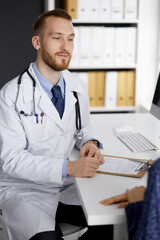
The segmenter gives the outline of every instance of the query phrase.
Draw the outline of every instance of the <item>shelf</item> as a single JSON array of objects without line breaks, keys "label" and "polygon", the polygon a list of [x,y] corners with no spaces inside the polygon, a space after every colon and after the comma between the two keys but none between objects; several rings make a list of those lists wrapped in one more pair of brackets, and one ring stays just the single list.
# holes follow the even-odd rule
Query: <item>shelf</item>
[{"label": "shelf", "polygon": [[90,112],[98,112],[96,113],[101,112],[131,112],[136,111],[136,107],[134,106],[123,106],[125,107],[121,107],[111,108],[109,109],[105,107],[90,107]]},{"label": "shelf", "polygon": [[137,19],[124,19],[120,20],[114,19],[116,20],[111,19],[99,20],[94,21],[96,20],[86,19],[72,19],[73,25],[74,23],[77,24],[138,24],[139,22],[139,20]]},{"label": "shelf", "polygon": [[113,70],[117,69],[115,70],[119,69],[121,70],[125,69],[123,70],[130,69],[135,69],[137,68],[137,64],[132,64],[130,65],[119,66],[117,65],[112,65],[104,66],[106,65],[102,66],[86,66],[84,67],[79,65],[78,67],[70,67],[69,70],[83,70],[81,71],[86,70],[102,70],[106,69],[106,70],[108,69]]}]

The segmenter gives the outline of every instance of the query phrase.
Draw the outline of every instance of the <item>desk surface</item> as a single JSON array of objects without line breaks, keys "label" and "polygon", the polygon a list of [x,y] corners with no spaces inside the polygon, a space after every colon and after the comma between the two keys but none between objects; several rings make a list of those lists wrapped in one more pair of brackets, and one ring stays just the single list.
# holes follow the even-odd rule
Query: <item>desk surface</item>
[{"label": "desk surface", "polygon": [[[103,174],[97,174],[92,178],[76,178],[75,180],[78,193],[82,203],[83,209],[89,226],[90,225],[117,224],[124,223],[125,219],[125,214],[124,209],[118,209],[116,205],[103,206],[98,202],[105,198],[124,192],[127,188],[129,189],[135,186],[146,185],[147,181],[147,173],[140,179],[128,177],[115,176]],[[132,126],[134,131],[140,132],[152,142],[160,149],[160,122],[154,117],[148,113],[137,113],[135,114],[99,114],[91,115],[91,122],[93,126],[95,134],[97,137],[103,144],[104,149],[102,151],[103,154],[119,156],[128,157],[133,157],[151,159],[156,160],[160,155],[160,150],[154,151],[150,151],[138,153],[133,153],[122,143],[117,138],[114,131],[115,127],[127,125]]]}]

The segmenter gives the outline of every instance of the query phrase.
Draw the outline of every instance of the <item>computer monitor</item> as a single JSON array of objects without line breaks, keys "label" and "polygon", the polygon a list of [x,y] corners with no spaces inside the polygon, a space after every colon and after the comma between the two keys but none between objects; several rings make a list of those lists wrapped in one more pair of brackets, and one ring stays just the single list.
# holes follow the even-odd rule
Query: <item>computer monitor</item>
[{"label": "computer monitor", "polygon": [[160,120],[160,72],[159,74],[157,84],[155,90],[154,97],[153,95],[153,100],[151,106],[150,113]]}]

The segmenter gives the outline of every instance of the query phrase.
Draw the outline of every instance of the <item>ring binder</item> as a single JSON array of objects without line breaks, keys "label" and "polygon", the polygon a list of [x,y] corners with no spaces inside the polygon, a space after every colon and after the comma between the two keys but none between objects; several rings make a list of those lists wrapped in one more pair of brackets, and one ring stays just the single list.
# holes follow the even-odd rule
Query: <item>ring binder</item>
[{"label": "ring binder", "polygon": [[149,170],[149,169],[152,165],[154,163],[150,162],[153,160],[149,160],[148,162],[143,163],[143,165],[137,170],[140,171],[145,171]]}]

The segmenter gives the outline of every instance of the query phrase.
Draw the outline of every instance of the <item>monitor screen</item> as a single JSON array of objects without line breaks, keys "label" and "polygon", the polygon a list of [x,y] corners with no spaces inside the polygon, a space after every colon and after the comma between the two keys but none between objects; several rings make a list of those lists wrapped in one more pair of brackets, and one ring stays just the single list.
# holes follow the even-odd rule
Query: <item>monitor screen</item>
[{"label": "monitor screen", "polygon": [[155,89],[155,93],[154,94],[152,103],[150,113],[160,120],[160,73],[158,79],[157,84]]}]

